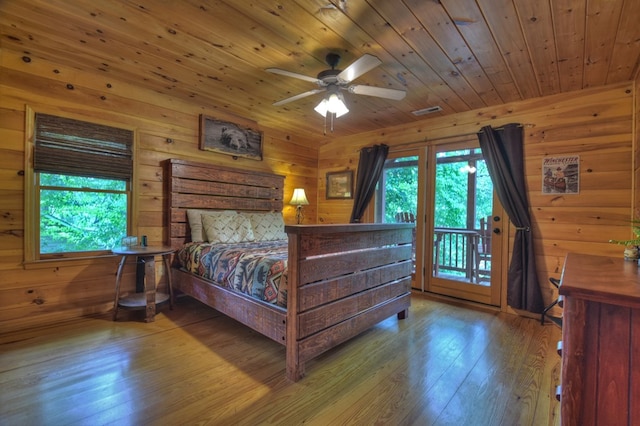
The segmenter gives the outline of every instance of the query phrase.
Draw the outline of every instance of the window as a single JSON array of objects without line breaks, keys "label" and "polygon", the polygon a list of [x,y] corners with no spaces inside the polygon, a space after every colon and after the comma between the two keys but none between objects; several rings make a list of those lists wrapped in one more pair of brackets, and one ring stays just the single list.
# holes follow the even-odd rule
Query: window
[{"label": "window", "polygon": [[411,215],[415,218],[417,211],[418,177],[418,156],[410,156],[398,158],[387,159],[384,166],[383,173],[377,187],[376,204],[376,222],[391,223],[407,220],[399,220],[398,214],[407,214]]},{"label": "window", "polygon": [[441,151],[437,151],[436,158],[435,202],[434,215],[435,219],[434,226],[448,228],[478,229],[480,225],[480,219],[491,215],[493,206],[493,186],[484,160],[480,148],[457,149],[449,150],[444,145]]},{"label": "window", "polygon": [[100,254],[118,245],[122,237],[128,234],[131,205],[131,186],[133,167],[132,149],[133,141],[133,131],[45,114],[37,113],[34,118],[33,175],[32,208],[27,210],[33,217],[29,234],[33,245],[32,253],[27,260],[84,256]]}]

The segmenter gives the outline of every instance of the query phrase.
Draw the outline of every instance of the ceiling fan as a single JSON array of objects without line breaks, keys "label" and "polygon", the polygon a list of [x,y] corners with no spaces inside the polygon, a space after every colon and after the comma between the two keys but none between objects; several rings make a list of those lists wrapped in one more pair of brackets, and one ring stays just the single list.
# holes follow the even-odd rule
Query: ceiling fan
[{"label": "ceiling fan", "polygon": [[[318,112],[326,117],[327,112],[334,113],[336,117],[348,112],[341,91],[346,91],[358,95],[364,95],[396,100],[402,100],[406,95],[406,91],[402,90],[384,88],[365,85],[350,84],[353,80],[383,63],[376,57],[366,53],[343,70],[335,69],[340,60],[340,55],[333,53],[328,53],[325,59],[327,63],[331,68],[320,72],[316,78],[276,68],[267,68],[267,72],[291,77],[315,83],[320,87],[276,102],[273,106],[279,106],[325,91],[329,93],[315,109]],[[340,99],[341,106],[336,103]]]}]

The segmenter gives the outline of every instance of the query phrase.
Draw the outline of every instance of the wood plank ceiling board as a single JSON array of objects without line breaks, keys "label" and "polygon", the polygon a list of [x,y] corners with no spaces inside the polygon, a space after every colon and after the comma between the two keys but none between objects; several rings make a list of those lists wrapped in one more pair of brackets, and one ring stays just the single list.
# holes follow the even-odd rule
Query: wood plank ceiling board
[{"label": "wood plank ceiling board", "polygon": [[[64,14],[56,15],[54,10],[42,15],[44,20],[56,19],[62,22],[58,27],[56,32],[51,34],[43,31],[35,41],[43,44],[42,50],[54,52],[59,61],[70,66],[86,70],[93,68],[101,72],[110,74],[119,80],[160,92],[166,92],[173,88],[177,90],[198,87],[198,79],[190,80],[185,76],[193,75],[193,68],[187,68],[181,79],[173,77],[174,73],[179,73],[183,67],[174,60],[168,59],[174,56],[170,51],[158,44],[154,45],[152,54],[149,50],[150,43],[146,40],[158,37],[152,35],[145,37],[141,30],[136,28],[137,37],[127,45],[125,40],[130,37],[101,25],[97,27],[76,17],[74,27],[67,26]],[[74,39],[73,35],[79,32],[84,36],[80,39]],[[92,18],[88,14],[86,19],[96,19],[97,14]],[[131,50],[131,44],[136,45]],[[140,49],[146,47],[147,51]]]},{"label": "wood plank ceiling board", "polygon": [[[212,77],[203,73],[211,70],[202,64],[198,70],[198,63],[189,58],[194,54],[182,52],[185,46],[194,45],[182,32],[175,30],[170,26],[162,26],[156,29],[155,33],[148,32],[149,26],[144,26],[144,21],[136,28],[133,23],[137,21],[132,13],[136,13],[135,9],[122,14],[109,16],[106,12],[96,11],[91,14],[93,20],[100,19],[100,27],[94,31],[104,40],[100,50],[93,46],[86,47],[100,54],[102,62],[98,69],[106,68],[110,73],[117,73],[120,62],[127,61],[135,65],[136,72],[131,73],[134,82],[143,87],[148,87],[153,90],[178,96],[196,98],[201,91],[201,87],[212,80],[221,81],[219,77]],[[124,41],[131,38],[126,31],[138,34],[127,46]],[[113,29],[118,22],[125,22],[126,29]],[[242,89],[244,85],[239,80],[227,87],[238,87]],[[123,73],[117,76],[123,80],[127,80]],[[91,35],[90,30],[82,29],[86,35]],[[183,93],[175,94],[184,89],[192,89]],[[152,40],[161,40],[154,44]],[[174,37],[180,42],[173,42]]]},{"label": "wood plank ceiling board", "polygon": [[637,72],[640,65],[640,56],[637,49],[640,45],[640,24],[637,19],[640,15],[640,1],[634,0],[625,0],[620,19],[619,29],[617,33],[613,50],[609,63],[609,67],[606,84],[610,84],[633,79]]},{"label": "wood plank ceiling board", "polygon": [[[616,35],[618,31],[623,2],[614,2],[607,0],[588,0],[587,9],[585,52],[584,83],[584,87],[590,87],[602,85],[606,83],[609,66],[615,43]],[[637,19],[635,24],[638,25]]]},{"label": "wood plank ceiling board", "polygon": [[[409,114],[412,110],[423,108],[427,105],[441,105],[443,114],[453,113],[456,111],[445,102],[438,93],[439,85],[434,91],[430,84],[424,84],[418,77],[414,71],[408,68],[399,52],[389,52],[382,47],[377,40],[372,37],[359,26],[341,12],[319,14],[318,17],[326,24],[342,34],[347,34],[352,43],[372,53],[382,60],[384,69],[392,76],[399,80],[403,88],[407,89],[419,87],[424,87],[428,90],[420,91],[419,96],[415,96],[410,90],[406,99],[401,103],[393,103]],[[314,5],[320,7],[327,4],[324,0],[311,0]],[[436,84],[442,84],[439,80]],[[354,9],[350,6],[349,10]],[[341,19],[344,15],[345,19]]]},{"label": "wood plank ceiling board", "polygon": [[487,106],[497,105],[504,102],[481,66],[476,59],[452,20],[440,3],[418,0],[404,0],[423,27],[445,53],[450,61],[478,94]]},{"label": "wood plank ceiling board", "polygon": [[482,99],[442,50],[412,13],[401,2],[390,2],[383,0],[368,0],[373,5],[390,26],[394,28],[412,50],[416,54],[435,71],[442,80],[458,94],[470,109],[482,108],[487,105]]},{"label": "wood plank ceiling board", "polygon": [[476,3],[468,0],[442,0],[441,4],[456,25],[458,30],[478,62],[483,68],[504,102],[511,102],[523,99],[514,81],[489,28],[486,23],[481,12]]},{"label": "wood plank ceiling board", "polygon": [[540,96],[539,88],[528,51],[521,26],[512,0],[477,0],[480,8],[497,42],[523,98],[526,99]]},{"label": "wood plank ceiling board", "polygon": [[543,96],[550,95],[558,92],[560,88],[560,83],[552,19],[550,7],[547,2],[542,2],[526,0],[515,0],[515,6],[518,13],[528,49],[533,65],[540,91]]},{"label": "wood plank ceiling board", "polygon": [[[280,61],[290,56],[291,50],[284,46],[289,43],[278,33],[272,31],[264,25],[259,25],[235,9],[221,4],[211,9],[197,4],[172,2],[172,13],[174,25],[182,29],[192,40],[193,46],[202,45],[210,46],[203,59],[209,63],[211,71],[223,72],[226,79],[237,78],[245,82],[251,78],[255,78],[256,72],[271,64],[275,60]],[[258,83],[263,84],[265,89],[272,92],[271,96],[276,96],[279,92],[278,86],[265,80]],[[238,24],[242,27],[250,26],[252,37],[238,34],[237,29]],[[234,16],[233,22],[224,20],[223,16]],[[316,62],[313,57],[306,57],[307,62]],[[185,12],[184,8],[192,8],[191,13],[180,13]],[[251,87],[247,87],[248,91],[254,92]],[[236,87],[235,83],[228,88]]]},{"label": "wood plank ceiling board", "polygon": [[551,3],[551,12],[553,17],[560,81],[560,91],[572,91],[581,89],[583,85],[584,50],[585,36],[585,24],[586,2],[578,0],[553,0]]},{"label": "wood plank ceiling board", "polygon": [[[313,77],[328,67],[324,59],[328,52],[341,54],[340,70],[364,54],[376,55],[383,64],[358,77],[355,84],[406,90],[408,95],[401,101],[344,93],[350,112],[336,121],[334,136],[346,136],[535,97],[630,81],[638,72],[640,53],[640,2],[636,0],[407,0],[393,1],[371,0],[185,0],[180,2],[159,0],[31,0],[4,0],[0,2],[0,38],[11,81],[22,87],[26,84],[44,85],[47,78],[64,86],[55,93],[64,93],[66,84],[74,85],[77,98],[108,98],[104,102],[127,103],[124,87],[136,87],[138,99],[129,102],[156,104],[163,98],[215,116],[219,114],[287,132],[319,136],[323,132],[324,119],[312,110],[322,97],[320,93],[275,108],[274,102],[316,88],[313,83],[264,71],[272,66]],[[443,111],[427,116],[415,116],[412,111],[439,105]],[[31,74],[20,83],[19,72]],[[100,86],[108,83],[120,91],[110,90]],[[14,59],[26,56],[22,64]],[[74,81],[77,71],[82,78]]]},{"label": "wood plank ceiling board", "polygon": [[[316,18],[315,13],[307,13],[295,2],[273,4],[269,1],[259,1],[251,3],[237,2],[230,2],[233,6],[244,14],[261,15],[261,20],[269,30],[284,37],[289,43],[283,43],[283,48],[289,50],[289,56],[282,61],[274,60],[264,66],[281,68],[313,77],[319,72],[330,67],[325,61],[326,53],[338,53],[343,57],[338,66],[339,70],[345,67],[366,52],[358,52],[356,47],[349,44],[332,30],[326,27]],[[386,117],[383,121],[385,126],[402,123],[407,118],[391,104],[374,98],[353,96],[345,101],[352,112],[360,113],[361,121],[369,121],[369,126],[378,126],[379,117]],[[285,77],[268,75],[265,70],[265,80],[279,79],[280,93],[272,99],[275,101],[316,88],[311,83]],[[398,83],[390,80],[380,67],[356,79],[358,84],[366,84],[399,88]],[[267,106],[275,111],[279,108],[286,111],[293,109],[311,111],[322,98],[320,94],[294,103],[278,107]],[[307,51],[315,61],[296,66],[307,55]],[[306,51],[300,51],[304,44]],[[314,120],[321,124],[317,116]],[[340,126],[344,125],[340,119]],[[344,94],[346,98],[351,95]]]},{"label": "wood plank ceiling board", "polygon": [[[413,110],[424,108],[428,104],[441,106],[444,114],[455,112],[430,86],[422,83],[414,73],[406,67],[402,60],[402,56],[396,58],[397,52],[390,52],[384,49],[377,41],[354,22],[345,14],[337,9],[322,8],[328,4],[323,0],[313,0],[301,3],[308,11],[317,10],[323,10],[315,16],[322,21],[326,26],[332,28],[349,39],[353,45],[359,46],[361,51],[373,54],[383,61],[383,67],[390,77],[397,79],[402,87],[391,87],[404,89],[424,86],[426,90],[420,92],[419,96],[412,96],[415,94],[410,91],[405,99],[400,103],[393,103],[393,106],[409,114]],[[352,11],[353,7],[348,8]]]},{"label": "wood plank ceiling board", "polygon": [[[401,36],[390,27],[389,23],[365,2],[350,3],[346,13],[353,22],[358,22],[359,26],[372,37],[385,49],[391,53],[395,58],[403,63],[418,79],[424,85],[428,86],[436,95],[436,100],[449,105],[455,112],[466,111],[468,107],[459,95],[453,91],[439,75],[421,58],[415,52],[411,46],[407,46]],[[419,92],[410,90],[407,96],[415,99]]]}]

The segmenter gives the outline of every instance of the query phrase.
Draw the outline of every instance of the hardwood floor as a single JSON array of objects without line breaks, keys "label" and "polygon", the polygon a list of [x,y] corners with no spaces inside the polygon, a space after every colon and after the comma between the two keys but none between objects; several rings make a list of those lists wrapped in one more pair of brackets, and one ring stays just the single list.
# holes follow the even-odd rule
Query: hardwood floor
[{"label": "hardwood floor", "polygon": [[285,380],[285,348],[190,298],[180,298],[174,311],[163,307],[153,323],[141,322],[143,312],[123,312],[115,324],[109,315],[83,319],[46,328],[0,335],[0,425],[194,424],[385,425],[558,425],[559,404],[554,396],[560,373],[560,359],[555,350],[561,329],[531,319],[464,308],[414,294],[408,320],[400,321],[393,317],[307,364],[307,376],[296,384]]}]

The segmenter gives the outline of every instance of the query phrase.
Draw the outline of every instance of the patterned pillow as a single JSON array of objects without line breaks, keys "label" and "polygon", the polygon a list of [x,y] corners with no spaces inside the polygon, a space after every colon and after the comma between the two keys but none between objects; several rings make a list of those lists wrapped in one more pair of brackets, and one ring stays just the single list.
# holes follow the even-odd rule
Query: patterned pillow
[{"label": "patterned pillow", "polygon": [[254,235],[256,241],[270,241],[287,239],[287,235],[284,230],[284,221],[281,213],[277,212],[269,212],[265,213],[241,213],[249,217]]},{"label": "patterned pillow", "polygon": [[205,241],[205,236],[203,231],[201,215],[211,213],[211,210],[197,209],[187,209],[187,215],[189,226],[191,233],[191,241],[196,242],[200,242]]},{"label": "patterned pillow", "polygon": [[236,243],[255,240],[250,221],[247,217],[234,211],[222,211],[220,212],[211,212],[202,215],[202,223],[207,240],[212,243]]}]

